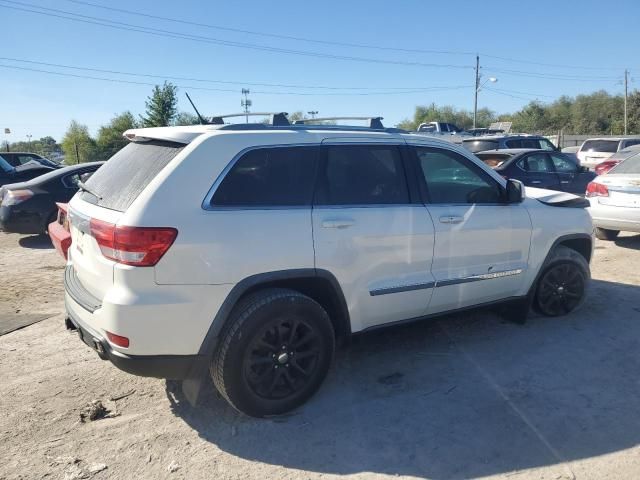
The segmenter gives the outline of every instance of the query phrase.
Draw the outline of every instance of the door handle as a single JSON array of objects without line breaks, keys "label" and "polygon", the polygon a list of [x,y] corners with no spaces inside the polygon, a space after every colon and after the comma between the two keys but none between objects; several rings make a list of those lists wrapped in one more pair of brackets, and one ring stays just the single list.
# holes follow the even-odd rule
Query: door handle
[{"label": "door handle", "polygon": [[463,217],[459,216],[441,216],[439,219],[440,223],[451,224],[455,224],[462,223],[463,219]]},{"label": "door handle", "polygon": [[539,180],[538,180],[533,180],[529,182],[532,184],[539,184],[543,182]]},{"label": "door handle", "polygon": [[355,221],[352,219],[329,219],[327,220],[323,220],[321,224],[322,228],[333,228],[342,229],[347,228],[355,224]]},{"label": "door handle", "polygon": [[571,182],[569,181],[561,181],[561,184],[568,184]]}]

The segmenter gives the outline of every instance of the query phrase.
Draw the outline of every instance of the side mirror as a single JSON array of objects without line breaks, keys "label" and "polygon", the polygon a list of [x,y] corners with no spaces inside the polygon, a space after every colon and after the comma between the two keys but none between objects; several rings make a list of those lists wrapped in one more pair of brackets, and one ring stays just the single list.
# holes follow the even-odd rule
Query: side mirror
[{"label": "side mirror", "polygon": [[580,167],[580,172],[582,173],[586,173],[590,171],[588,167],[584,166],[580,166],[579,169]]},{"label": "side mirror", "polygon": [[525,196],[525,190],[524,185],[521,181],[513,179],[507,179],[506,190],[506,200],[507,204],[513,204],[520,203],[524,200]]}]

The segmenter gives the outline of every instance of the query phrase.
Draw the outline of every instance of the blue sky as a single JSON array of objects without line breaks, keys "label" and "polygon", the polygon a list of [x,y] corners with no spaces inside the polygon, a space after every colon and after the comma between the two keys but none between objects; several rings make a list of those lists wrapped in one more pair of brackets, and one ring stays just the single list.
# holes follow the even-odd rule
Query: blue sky
[{"label": "blue sky", "polygon": [[[204,114],[240,111],[240,89],[246,86],[252,91],[253,111],[319,111],[321,116],[379,114],[385,117],[384,123],[391,126],[412,115],[415,105],[434,103],[472,110],[475,52],[480,52],[483,77],[497,76],[498,82],[480,93],[479,105],[500,112],[514,111],[531,100],[549,101],[563,94],[574,95],[601,89],[620,94],[624,67],[637,74],[640,70],[638,34],[633,23],[640,15],[640,3],[635,1],[527,2],[495,0],[490,2],[370,1],[353,0],[313,2],[283,0],[276,2],[246,0],[242,2],[85,0],[94,4],[233,29],[386,48],[364,48],[271,37],[172,22],[103,9],[72,0],[0,0],[0,101],[0,128],[12,128],[11,142],[48,135],[60,139],[72,118],[88,125],[92,133],[114,115],[125,110],[141,114],[151,86],[54,75],[39,70],[144,83],[161,83],[162,79],[48,66],[27,61],[132,73],[231,82],[213,83],[173,79],[180,88],[180,110],[190,110],[183,91],[189,91]],[[197,36],[201,41],[154,35],[65,19],[71,13],[97,23],[111,21]],[[306,55],[261,50],[257,48],[295,50]],[[252,48],[222,45],[218,41],[250,44]],[[285,84],[293,87],[255,86],[249,83]],[[356,57],[364,60],[329,58],[325,56]],[[421,52],[397,51],[388,48],[417,50]],[[45,16],[15,8],[44,12]],[[414,90],[397,94],[402,87]],[[231,91],[199,90],[194,87]],[[448,89],[425,90],[436,86]]]}]

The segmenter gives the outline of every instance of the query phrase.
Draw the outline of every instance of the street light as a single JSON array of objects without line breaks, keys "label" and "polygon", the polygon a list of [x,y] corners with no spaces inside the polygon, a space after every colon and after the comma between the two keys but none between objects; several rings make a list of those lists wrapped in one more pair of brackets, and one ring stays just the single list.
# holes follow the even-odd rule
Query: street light
[{"label": "street light", "polygon": [[475,94],[474,107],[473,124],[473,128],[476,128],[477,108],[478,96],[478,92],[488,83],[495,83],[499,80],[495,77],[490,77],[480,84],[480,75],[476,75],[476,85]]}]

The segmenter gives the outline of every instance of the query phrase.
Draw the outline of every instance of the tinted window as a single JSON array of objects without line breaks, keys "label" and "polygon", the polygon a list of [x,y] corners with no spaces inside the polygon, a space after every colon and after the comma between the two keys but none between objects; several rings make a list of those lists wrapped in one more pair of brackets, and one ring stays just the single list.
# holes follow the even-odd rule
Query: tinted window
[{"label": "tinted window", "polygon": [[502,196],[501,189],[496,182],[465,158],[454,152],[432,148],[417,148],[416,150],[421,170],[423,174],[430,203],[437,204],[462,204],[485,203],[500,203]]},{"label": "tinted window", "polygon": [[310,205],[313,191],[313,185],[315,176],[317,151],[316,147],[292,147],[288,148],[263,148],[249,151],[240,158],[226,176],[217,189],[212,200],[212,205],[221,206],[295,206]]},{"label": "tinted window", "polygon": [[366,146],[327,146],[327,155],[325,168],[321,175],[320,187],[316,203],[330,205],[398,204],[405,204],[410,202],[400,153],[398,147],[378,145]]},{"label": "tinted window", "polygon": [[627,140],[624,142],[624,146],[625,148],[633,145],[637,145],[640,144],[640,139],[629,139],[631,140]]},{"label": "tinted window", "polygon": [[535,153],[526,156],[522,159],[517,162],[519,167],[526,171],[538,173],[553,173],[554,170],[552,164],[551,164],[547,155],[543,153]]},{"label": "tinted window", "polygon": [[472,152],[479,152],[489,150],[493,150],[498,149],[498,140],[473,140],[471,141],[463,141],[463,147]]},{"label": "tinted window", "polygon": [[75,173],[71,175],[65,176],[62,181],[66,188],[73,188],[78,189],[78,182],[81,181],[85,184],[92,175],[93,175],[93,171],[89,172],[85,171],[86,172],[81,172]]},{"label": "tinted window", "polygon": [[578,170],[577,164],[574,162],[562,156],[552,154],[551,157],[553,163],[556,171],[564,173],[576,173]]},{"label": "tinted window", "polygon": [[13,166],[2,157],[0,157],[0,168],[2,171],[9,172],[13,170]]},{"label": "tinted window", "polygon": [[586,140],[579,151],[584,152],[590,151],[597,152],[614,153],[618,150],[619,140]]},{"label": "tinted window", "polygon": [[636,155],[628,158],[621,163],[616,166],[607,173],[609,174],[636,174],[640,173],[640,154],[636,154]]},{"label": "tinted window", "polygon": [[441,132],[448,132],[450,131],[449,124],[445,123],[441,123],[440,126]]},{"label": "tinted window", "polygon": [[185,145],[169,142],[154,140],[140,143],[132,142],[119,151],[90,178],[86,184],[89,189],[100,196],[100,199],[87,192],[82,191],[82,200],[110,209],[118,211],[125,211],[160,171],[183,149]]},{"label": "tinted window", "polygon": [[[505,143],[508,148],[524,148],[522,140],[518,139],[514,139],[512,140],[507,140]],[[538,146],[534,147],[537,148],[537,147]]]}]

